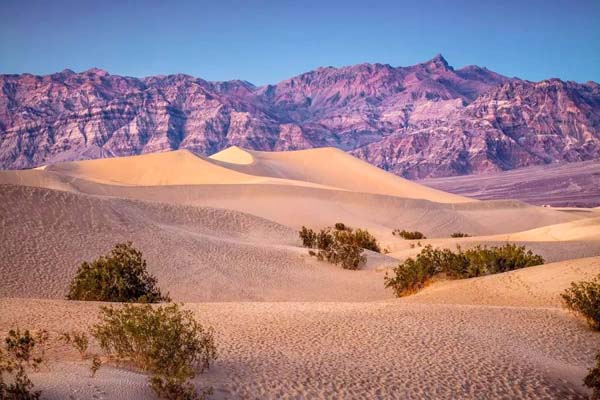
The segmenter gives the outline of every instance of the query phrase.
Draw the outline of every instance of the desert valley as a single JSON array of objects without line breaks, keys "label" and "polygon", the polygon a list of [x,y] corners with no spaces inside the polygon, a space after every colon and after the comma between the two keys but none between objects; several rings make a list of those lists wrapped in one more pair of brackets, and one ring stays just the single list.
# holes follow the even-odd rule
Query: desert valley
[{"label": "desert valley", "polygon": [[549,399],[600,400],[600,0],[467,1],[385,1],[311,0],[295,1],[1,0],[0,9],[0,400],[428,400]]},{"label": "desert valley", "polygon": [[[584,398],[591,392],[581,384],[600,346],[600,335],[589,328],[582,319],[565,309],[560,294],[574,282],[590,280],[600,273],[600,209],[540,207],[515,200],[479,200],[438,190],[398,177],[334,148],[273,152],[252,151],[232,146],[207,158],[184,150],[125,157],[54,163],[29,170],[0,171],[0,277],[0,333],[15,328],[48,330],[51,336],[97,323],[101,303],[66,300],[67,291],[80,263],[108,253],[115,244],[130,241],[148,260],[148,271],[155,276],[160,287],[204,324],[214,327],[218,358],[193,382],[199,387],[213,387],[212,398]],[[400,263],[427,247],[471,249],[478,245],[500,246],[508,242],[522,245],[545,258],[545,264],[468,279],[434,278],[414,294],[397,298],[384,279]],[[108,364],[91,377],[88,362],[66,348],[49,348],[48,363],[29,376],[47,399],[118,399],[153,398],[145,375],[135,369]],[[355,271],[311,256],[297,233],[304,226],[319,229],[341,223],[354,228],[366,229],[378,240],[382,252],[365,250],[366,261]],[[427,238],[407,241],[393,233],[396,228],[423,232]],[[468,233],[468,237],[450,237],[455,232]]]}]

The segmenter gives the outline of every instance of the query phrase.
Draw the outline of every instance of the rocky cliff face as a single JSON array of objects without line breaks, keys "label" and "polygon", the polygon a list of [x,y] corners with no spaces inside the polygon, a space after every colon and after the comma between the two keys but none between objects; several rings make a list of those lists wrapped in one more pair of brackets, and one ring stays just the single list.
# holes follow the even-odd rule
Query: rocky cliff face
[{"label": "rocky cliff face", "polygon": [[0,75],[0,168],[26,168],[57,161],[138,154],[182,148],[207,155],[232,145],[261,150],[290,150],[324,146],[339,147],[380,167],[410,178],[445,176],[503,170],[549,162],[586,160],[600,158],[600,86],[595,83],[580,84],[551,80],[535,83],[504,77],[486,69],[472,66],[454,70],[440,55],[427,62],[409,67],[395,67],[379,64],[364,64],[341,68],[321,68],[273,85],[258,88],[244,81],[210,82],[185,75],[158,76],[141,79],[111,75],[97,68],[79,74],[68,70],[48,76]]}]

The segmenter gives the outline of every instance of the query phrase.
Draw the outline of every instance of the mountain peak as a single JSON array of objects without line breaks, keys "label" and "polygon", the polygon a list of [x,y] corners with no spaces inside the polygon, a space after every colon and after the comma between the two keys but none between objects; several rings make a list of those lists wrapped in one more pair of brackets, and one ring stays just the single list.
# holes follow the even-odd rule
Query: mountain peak
[{"label": "mountain peak", "polygon": [[439,53],[435,57],[428,61],[422,64],[426,66],[430,70],[438,69],[445,70],[453,70],[453,68],[449,65],[447,61],[443,56],[443,55]]},{"label": "mountain peak", "polygon": [[102,69],[94,67],[91,68],[83,72],[87,74],[92,74],[100,76],[108,76],[109,74],[108,72]]}]

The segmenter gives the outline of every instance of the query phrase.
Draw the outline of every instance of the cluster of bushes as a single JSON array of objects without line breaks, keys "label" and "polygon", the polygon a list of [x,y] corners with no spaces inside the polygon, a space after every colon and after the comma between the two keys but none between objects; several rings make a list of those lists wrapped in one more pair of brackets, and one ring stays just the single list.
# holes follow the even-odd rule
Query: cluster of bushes
[{"label": "cluster of bushes", "polygon": [[27,373],[29,369],[36,370],[44,361],[45,346],[48,340],[48,333],[45,331],[40,331],[34,334],[27,330],[23,331],[17,330],[10,330],[4,341],[4,347],[0,349],[0,399],[13,400],[35,400],[40,398],[41,392],[34,390],[34,386]]},{"label": "cluster of bushes", "polygon": [[466,233],[460,232],[455,232],[450,235],[451,238],[457,238],[470,237],[472,236]]},{"label": "cluster of bushes", "polygon": [[[571,287],[567,289],[561,296],[567,308],[584,318],[592,329],[596,330],[600,330],[600,274],[597,277],[590,281],[575,282],[571,283]],[[593,390],[592,399],[600,400],[600,352],[596,357],[596,365],[589,369],[588,374],[584,380],[584,384]]]},{"label": "cluster of bushes", "polygon": [[308,253],[315,256],[320,260],[325,260],[334,264],[339,264],[346,269],[357,269],[366,262],[366,258],[363,254],[364,249],[378,252],[382,252],[377,239],[366,230],[358,229],[354,230],[342,223],[336,223],[334,229],[328,228],[322,229],[318,232],[304,226],[299,230],[299,235],[302,241],[303,246],[313,250]]},{"label": "cluster of bushes", "polygon": [[159,398],[184,400],[203,399],[211,393],[210,388],[199,394],[189,381],[207,369],[216,358],[216,347],[212,328],[205,328],[194,319],[191,311],[182,309],[179,305],[173,304],[154,308],[147,304],[143,305],[125,305],[121,308],[105,307],[101,309],[101,321],[91,328],[91,333],[105,354],[110,360],[131,365],[149,374],[150,386]]},{"label": "cluster of bushes", "polygon": [[500,247],[494,247],[479,246],[464,251],[458,246],[456,252],[446,249],[433,248],[430,244],[423,248],[416,258],[410,258],[393,269],[394,277],[385,276],[385,286],[393,289],[398,297],[411,294],[421,289],[434,275],[443,274],[448,278],[455,279],[468,278],[503,272],[536,265],[543,264],[544,259],[524,247],[508,243]]},{"label": "cluster of bushes", "polygon": [[[213,328],[205,328],[194,319],[191,311],[183,310],[177,303],[154,308],[148,304],[133,305],[126,304],[119,308],[101,307],[100,322],[91,327],[90,333],[103,351],[103,357],[97,354],[88,355],[89,339],[87,332],[76,331],[65,333],[59,337],[60,341],[75,348],[84,359],[91,358],[91,369],[93,376],[105,360],[128,364],[149,374],[149,385],[159,398],[178,400],[205,399],[211,390],[198,393],[190,380],[205,370],[217,356]],[[141,253],[129,242],[116,245],[110,253],[90,263],[83,262],[71,283],[67,297],[71,300],[86,300],[131,303],[153,303],[171,300],[169,296],[162,293],[158,287],[156,278],[147,272],[147,264]]]},{"label": "cluster of bushes", "polygon": [[110,253],[90,263],[86,262],[82,263],[70,285],[67,300],[127,302],[150,303],[170,301],[168,294],[162,294],[158,287],[156,278],[148,273],[146,260],[142,258],[142,253],[133,247],[131,242],[117,244]]},{"label": "cluster of bushes", "polygon": [[[83,359],[91,359],[92,377],[101,367],[104,360],[124,364],[148,373],[150,386],[159,398],[173,400],[194,400],[205,399],[211,392],[210,388],[198,393],[191,381],[196,375],[205,371],[216,358],[216,349],[213,328],[205,328],[194,319],[191,311],[182,309],[179,305],[173,304],[154,308],[147,304],[136,305],[126,304],[122,307],[101,307],[100,321],[91,327],[90,334],[96,341],[103,352],[103,356],[88,353],[90,341],[88,333],[81,331],[66,332],[58,337],[58,342],[75,348]],[[29,331],[11,330],[5,340],[4,348],[0,348],[0,399],[15,400],[35,400],[40,398],[41,392],[34,390],[34,386],[26,373],[31,369],[36,370],[44,361],[44,353],[50,337],[45,330],[32,335]]]},{"label": "cluster of bushes", "polygon": [[410,231],[395,229],[391,233],[395,236],[399,236],[407,240],[411,240],[426,239],[426,237],[422,232],[416,231]]}]

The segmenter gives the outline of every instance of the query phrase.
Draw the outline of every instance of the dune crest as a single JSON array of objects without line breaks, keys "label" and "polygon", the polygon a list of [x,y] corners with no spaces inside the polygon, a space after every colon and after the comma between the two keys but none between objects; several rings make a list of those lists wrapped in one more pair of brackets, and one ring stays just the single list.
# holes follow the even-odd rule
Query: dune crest
[{"label": "dune crest", "polygon": [[328,147],[304,150],[277,152],[266,152],[246,150],[236,147],[226,149],[209,157],[222,165],[242,173],[259,176],[303,181],[335,187],[356,192],[380,194],[409,198],[424,199],[441,203],[461,203],[478,201],[473,199],[444,192],[421,185],[387,172],[350,155],[336,148]]}]

